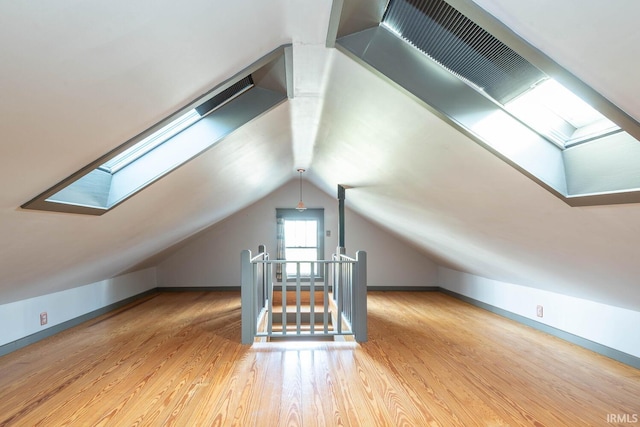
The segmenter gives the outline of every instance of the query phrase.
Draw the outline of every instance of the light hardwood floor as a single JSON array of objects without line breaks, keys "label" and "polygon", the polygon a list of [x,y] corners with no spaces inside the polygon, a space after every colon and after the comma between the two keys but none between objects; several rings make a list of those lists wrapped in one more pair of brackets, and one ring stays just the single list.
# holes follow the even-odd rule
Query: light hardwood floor
[{"label": "light hardwood floor", "polygon": [[436,292],[369,292],[369,342],[359,345],[351,342],[265,343],[240,346],[240,298],[237,292],[159,293],[0,358],[0,426],[127,426],[131,425],[222,426],[335,426],[608,426],[609,414],[640,414],[640,371]]}]

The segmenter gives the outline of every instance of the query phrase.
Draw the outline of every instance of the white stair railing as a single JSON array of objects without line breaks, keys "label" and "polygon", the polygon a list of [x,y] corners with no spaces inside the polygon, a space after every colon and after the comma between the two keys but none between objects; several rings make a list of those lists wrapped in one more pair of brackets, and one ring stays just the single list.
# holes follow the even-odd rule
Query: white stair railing
[{"label": "white stair railing", "polygon": [[[359,342],[367,341],[366,262],[366,252],[358,251],[355,258],[347,257],[341,247],[331,260],[300,261],[271,260],[263,245],[261,245],[255,257],[248,249],[241,252],[242,276],[241,280],[242,328],[242,343],[247,344],[252,343],[256,337],[275,338],[309,338],[351,335]],[[284,279],[278,289],[274,289],[274,264],[283,264]],[[274,292],[280,292],[281,307],[274,307]],[[287,275],[287,264],[295,264],[296,275]],[[302,303],[302,294],[308,290],[309,296],[308,306]],[[302,268],[305,264],[309,264],[308,275],[301,275]],[[288,304],[290,292],[294,293],[295,304]],[[319,305],[317,297],[323,299]]]}]

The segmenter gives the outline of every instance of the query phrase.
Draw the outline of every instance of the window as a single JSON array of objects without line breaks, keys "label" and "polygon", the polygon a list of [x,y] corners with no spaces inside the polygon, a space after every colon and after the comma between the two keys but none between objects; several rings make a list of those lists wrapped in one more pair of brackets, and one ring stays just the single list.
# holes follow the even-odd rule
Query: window
[{"label": "window", "polygon": [[380,25],[361,29],[363,24],[345,16],[338,24],[336,48],[423,103],[426,108],[527,176],[571,206],[581,206],[640,202],[640,123],[517,35],[473,2],[465,0],[390,0],[384,5],[361,6],[368,12],[384,12]]},{"label": "window", "polygon": [[[324,259],[324,226],[323,222],[324,209],[308,209],[302,212],[292,209],[277,209],[278,226],[280,226],[279,245],[284,251],[279,251],[278,258],[290,261],[314,261]],[[287,278],[294,278],[297,273],[297,263],[287,263],[284,272]],[[300,263],[300,276],[307,278],[311,276],[311,263]],[[316,264],[313,273],[314,278],[322,280],[324,266]]]},{"label": "window", "polygon": [[99,166],[100,170],[113,174],[132,163],[185,129],[197,122],[201,116],[193,109],[152,134],[110,160]]},{"label": "window", "polygon": [[[284,223],[285,235],[285,259],[289,261],[318,261],[318,224],[317,220],[311,219],[285,219]],[[310,277],[311,268],[310,264],[305,263],[300,265],[300,275]],[[297,275],[297,264],[287,264],[286,271],[288,277]],[[317,267],[314,271],[314,275],[318,274]]]},{"label": "window", "polygon": [[114,157],[98,166],[96,169],[47,198],[46,202],[72,205],[100,209],[109,209],[156,180],[200,152],[200,147],[192,152],[188,147],[189,142],[198,132],[191,129],[193,125],[225,104],[239,96],[254,86],[251,74],[224,90],[210,100],[168,122],[157,130]]},{"label": "window", "polygon": [[124,151],[98,167],[101,170],[113,174],[136,161],[197,122],[203,117],[209,114],[253,87],[254,83],[251,75],[249,75],[197,107],[190,110],[169,123]]},{"label": "window", "polygon": [[146,187],[224,139],[229,134],[287,99],[287,86],[275,82],[286,82],[285,46],[281,46],[227,81],[220,84],[160,122],[116,148],[24,204],[21,208],[92,215],[102,215]]},{"label": "window", "polygon": [[561,148],[592,140],[618,132],[620,128],[574,94],[443,0],[391,0],[388,5],[382,23],[386,27],[438,63],[502,106],[506,111]]},{"label": "window", "polygon": [[504,105],[507,110],[537,131],[564,148],[617,132],[621,131],[620,128],[574,94],[552,79],[546,79]]}]

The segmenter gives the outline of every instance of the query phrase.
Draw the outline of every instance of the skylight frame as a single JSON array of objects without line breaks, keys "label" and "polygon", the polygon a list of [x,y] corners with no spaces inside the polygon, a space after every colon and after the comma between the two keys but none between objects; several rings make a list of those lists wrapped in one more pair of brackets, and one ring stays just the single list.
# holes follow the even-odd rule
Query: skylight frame
[{"label": "skylight frame", "polygon": [[255,86],[254,82],[250,74],[248,76],[231,85],[210,99],[191,109],[185,113],[174,119],[159,129],[101,165],[97,169],[104,171],[113,175],[146,155],[153,150],[196,123],[205,116],[222,107],[229,102],[241,95]]},{"label": "skylight frame", "polygon": [[[293,92],[293,84],[291,64],[292,48],[291,44],[283,44],[199,97],[191,101],[162,121],[64,179],[20,206],[23,209],[101,216],[111,210],[155,182],[223,140],[241,127],[285,101]],[[148,146],[145,154],[136,157],[116,170],[107,162],[194,109],[202,116],[199,120],[162,142]]]},{"label": "skylight frame", "polygon": [[177,118],[150,135],[109,160],[97,168],[113,175],[125,167],[131,164],[184,130],[191,126],[203,117],[194,109],[191,110]]},{"label": "skylight frame", "polygon": [[503,105],[504,109],[518,119],[563,149],[611,135],[623,131],[620,127],[608,119],[598,111],[575,94],[553,79],[548,78],[525,91],[517,97]]},{"label": "skylight frame", "polygon": [[[72,206],[83,209],[95,209],[107,211],[165,175],[202,151],[203,147],[193,148],[201,144],[189,142],[201,132],[191,128],[201,120],[236,99],[255,86],[250,74],[228,85],[211,97],[205,97],[193,107],[186,107],[144,133],[149,136],[138,136],[138,141],[131,145],[131,141],[124,144],[128,148],[99,165],[95,169],[73,181],[45,199],[46,203]],[[209,135],[215,141],[227,131],[223,130],[221,134],[214,138],[215,131]],[[226,128],[224,124],[215,128],[220,130]]]},{"label": "skylight frame", "polygon": [[[595,120],[586,126],[576,128],[563,115],[549,109],[545,111],[538,110],[538,116],[542,111],[548,118],[552,114],[566,123],[554,125],[540,123],[540,118],[531,118],[532,114],[514,114],[514,109],[507,106],[515,100],[521,99],[547,81],[555,81],[546,72],[496,37],[458,7],[463,4],[462,9],[467,9],[463,0],[422,0],[417,2],[406,0],[389,0],[386,4],[379,24],[482,94],[506,112],[550,142],[562,149],[609,136],[624,131],[573,91],[557,82],[562,88],[600,116],[598,121],[605,125],[599,127]],[[422,14],[424,19],[422,28],[417,26],[423,18],[416,19],[415,14]],[[574,127],[569,136],[565,130],[568,126]],[[519,74],[528,76],[521,80]],[[489,86],[483,88],[483,82]]]},{"label": "skylight frame", "polygon": [[430,112],[434,114],[570,206],[591,206],[630,203],[640,203],[640,142],[640,123],[620,108],[526,41],[472,0],[445,0],[450,4],[548,75],[559,81],[624,130],[584,143],[577,143],[565,149],[535,131],[507,112],[494,100],[455,75],[380,23],[388,1],[374,2],[367,0],[343,0],[350,13],[332,13],[332,30],[327,38],[327,43],[371,72],[420,103]]}]

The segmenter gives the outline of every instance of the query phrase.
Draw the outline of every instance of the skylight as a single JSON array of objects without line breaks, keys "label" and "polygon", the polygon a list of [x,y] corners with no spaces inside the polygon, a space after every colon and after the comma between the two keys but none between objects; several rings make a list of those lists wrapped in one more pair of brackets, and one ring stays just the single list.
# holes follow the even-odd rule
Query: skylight
[{"label": "skylight", "polygon": [[198,121],[202,117],[193,109],[160,129],[118,155],[98,167],[101,170],[113,174],[132,163],[171,138]]},{"label": "skylight", "polygon": [[549,140],[562,148],[588,141],[619,131],[620,128],[513,50],[443,0],[391,0],[386,9],[382,24],[445,68],[505,108],[505,110]]},{"label": "skylight", "polygon": [[98,169],[113,174],[149,153],[149,152],[175,136],[198,121],[204,116],[219,108],[254,86],[253,78],[249,75],[231,86],[206,102],[198,106],[172,121],[149,136],[143,139],[123,152],[101,165]]},{"label": "skylight", "polygon": [[[571,206],[586,206],[619,203],[640,203],[640,123],[523,39],[472,1],[464,0],[389,0],[385,5],[375,2],[358,2],[358,12],[341,18],[337,29],[336,48],[420,102],[429,110]],[[384,12],[380,25],[367,27],[353,16]]]},{"label": "skylight", "polygon": [[22,208],[95,215],[102,215],[135,194],[224,139],[228,135],[282,102],[286,101],[289,87],[285,56],[285,46],[281,46],[235,76],[194,100],[158,124],[121,145],[118,149],[98,159],[24,204]]},{"label": "skylight", "polygon": [[618,126],[609,120],[581,99],[554,80],[547,79],[506,104],[505,109],[562,147],[566,147],[621,130]]}]

